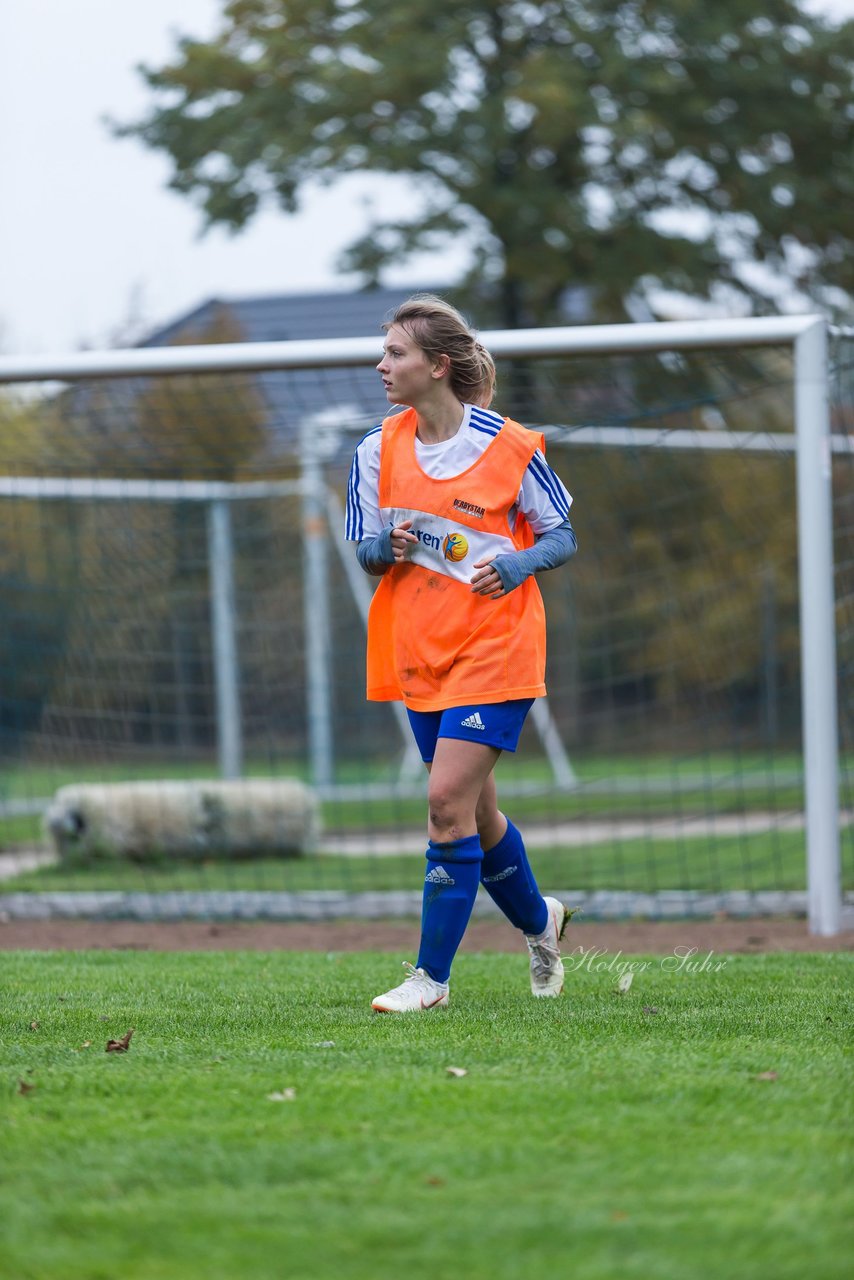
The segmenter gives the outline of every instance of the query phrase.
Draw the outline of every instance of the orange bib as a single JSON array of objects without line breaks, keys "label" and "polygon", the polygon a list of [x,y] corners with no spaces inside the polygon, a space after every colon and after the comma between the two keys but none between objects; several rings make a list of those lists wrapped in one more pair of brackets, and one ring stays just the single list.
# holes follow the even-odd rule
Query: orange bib
[{"label": "orange bib", "polygon": [[410,520],[418,540],[405,563],[393,565],[381,579],[371,604],[368,621],[367,696],[370,701],[401,700],[413,711],[440,710],[453,706],[544,696],[545,616],[540,592],[532,576],[507,596],[495,601],[471,592],[470,582],[477,560],[531,546],[534,538],[521,512],[512,530],[507,517],[515,502],[527,467],[537,448],[544,450],[543,437],[508,419],[474,465],[455,477],[434,480],[421,469],[415,457],[416,412],[410,409],[383,422],[379,483],[379,504],[385,525]]}]

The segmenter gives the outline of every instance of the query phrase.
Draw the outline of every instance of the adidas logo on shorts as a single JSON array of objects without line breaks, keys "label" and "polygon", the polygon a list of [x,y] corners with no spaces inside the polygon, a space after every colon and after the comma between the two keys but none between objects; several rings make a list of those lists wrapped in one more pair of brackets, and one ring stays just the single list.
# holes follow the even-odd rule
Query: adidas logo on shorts
[{"label": "adidas logo on shorts", "polygon": [[476,712],[461,721],[461,727],[480,730],[485,730],[485,725],[481,718],[480,713]]},{"label": "adidas logo on shorts", "polygon": [[438,865],[425,876],[425,883],[450,886],[454,885],[455,881],[440,864]]}]

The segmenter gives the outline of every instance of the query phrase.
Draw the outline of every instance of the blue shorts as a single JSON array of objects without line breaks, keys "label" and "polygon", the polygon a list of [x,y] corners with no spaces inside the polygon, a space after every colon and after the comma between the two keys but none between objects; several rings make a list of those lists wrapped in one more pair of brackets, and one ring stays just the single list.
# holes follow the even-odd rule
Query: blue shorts
[{"label": "blue shorts", "polygon": [[500,703],[468,705],[437,711],[420,712],[406,709],[420,753],[425,763],[432,762],[438,737],[477,742],[502,750],[515,751],[526,716],[534,699],[520,699]]}]

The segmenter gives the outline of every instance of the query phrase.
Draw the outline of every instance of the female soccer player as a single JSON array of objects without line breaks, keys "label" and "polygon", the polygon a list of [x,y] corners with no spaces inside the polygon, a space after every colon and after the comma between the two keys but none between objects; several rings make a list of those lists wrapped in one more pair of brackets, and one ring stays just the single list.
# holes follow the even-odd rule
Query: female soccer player
[{"label": "female soccer player", "polygon": [[421,293],[404,302],[385,325],[386,339],[378,370],[390,405],[408,406],[365,435],[356,448],[349,478],[346,531],[364,571],[381,578],[371,605],[368,624],[367,699],[403,701],[429,775],[427,871],[424,886],[420,951],[404,982],[371,1002],[378,1012],[419,1011],[448,1005],[451,965],[470,918],[479,882],[528,941],[532,994],[553,998],[564,988],[559,943],[569,914],[559,901],[540,895],[519,831],[498,808],[493,770],[502,750],[514,751],[532,699],[545,695],[545,615],[534,573],[564,563],[577,549],[569,519],[570,495],[545,461],[543,437],[490,410],[495,384],[495,363],[457,310],[439,297]]}]

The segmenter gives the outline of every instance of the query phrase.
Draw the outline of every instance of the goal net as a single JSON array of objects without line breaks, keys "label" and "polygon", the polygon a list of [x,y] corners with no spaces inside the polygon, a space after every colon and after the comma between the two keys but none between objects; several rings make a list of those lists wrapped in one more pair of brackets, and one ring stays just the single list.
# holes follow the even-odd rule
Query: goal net
[{"label": "goal net", "polygon": [[[91,353],[54,365],[5,368],[0,415],[0,910],[15,914],[314,918],[418,913],[427,787],[400,706],[365,702],[365,615],[372,587],[343,538],[343,503],[354,444],[386,411],[371,366],[372,339],[348,344],[286,344],[252,364],[249,347]],[[523,831],[541,887],[596,917],[801,913],[808,911],[809,761],[826,758],[805,742],[798,473],[795,410],[800,395],[791,341],[715,345],[689,326],[692,341],[657,350],[596,349],[597,330],[542,332],[529,346],[509,333],[498,349],[500,411],[545,432],[549,460],[573,495],[579,555],[566,567],[539,577],[548,619],[548,699],[535,705],[516,755],[504,755],[496,769],[501,805]],[[854,660],[854,337],[840,333],[830,342],[830,435],[834,614],[826,619],[837,672],[823,672],[811,734],[828,745],[826,683],[838,699],[839,787],[831,815],[830,894],[845,904],[854,888],[852,664]],[[210,819],[212,784],[299,779],[310,787],[323,826],[298,850],[277,844],[276,819],[248,850],[192,817],[184,847],[119,838],[129,784],[147,783],[148,806],[179,782]],[[64,788],[95,789],[108,783],[114,839],[74,843],[72,812],[61,854],[43,819]]]}]

